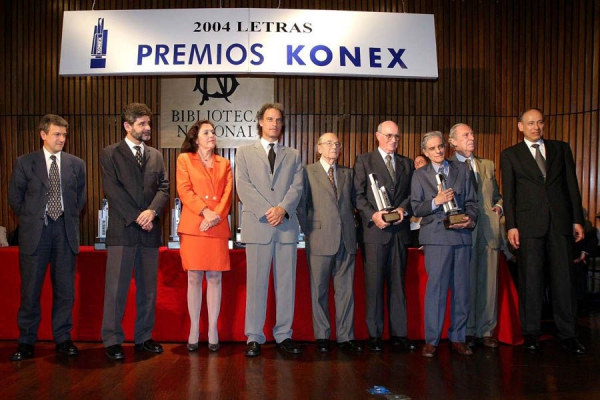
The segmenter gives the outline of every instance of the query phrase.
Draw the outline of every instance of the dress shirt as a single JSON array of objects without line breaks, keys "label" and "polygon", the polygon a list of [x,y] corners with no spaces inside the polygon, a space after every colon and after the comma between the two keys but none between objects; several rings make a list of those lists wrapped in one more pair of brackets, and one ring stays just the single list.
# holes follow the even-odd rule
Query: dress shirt
[{"label": "dress shirt", "polygon": [[320,158],[320,163],[324,169],[326,174],[328,175],[330,167],[333,167],[334,169],[333,176],[334,174],[334,179],[336,187],[338,186],[337,173],[336,163],[332,164],[327,163],[323,158]]},{"label": "dress shirt", "polygon": [[276,155],[278,151],[278,142],[274,142],[270,142],[261,137],[261,140],[260,138],[261,145],[264,149],[268,157],[269,149],[269,145],[272,143],[274,144],[273,149]]},{"label": "dress shirt", "polygon": [[536,149],[531,146],[534,144],[539,144],[539,148],[541,155],[545,158],[543,159],[547,159],[546,154],[545,147],[543,139],[540,139],[540,140],[536,142],[532,142],[526,139],[524,139],[525,144],[526,143],[529,150],[532,155],[532,156],[535,160]]},{"label": "dress shirt", "polygon": [[134,146],[140,146],[140,150],[143,158],[145,148],[144,146],[144,142],[138,145],[133,142],[126,137],[125,136],[125,141],[130,148],[135,158],[136,153],[136,149],[134,149]]},{"label": "dress shirt", "polygon": [[391,164],[395,172],[395,154],[393,153],[387,153],[380,148],[378,146],[378,150],[384,162],[384,164],[387,164],[387,161],[386,156],[389,155],[391,156]]}]

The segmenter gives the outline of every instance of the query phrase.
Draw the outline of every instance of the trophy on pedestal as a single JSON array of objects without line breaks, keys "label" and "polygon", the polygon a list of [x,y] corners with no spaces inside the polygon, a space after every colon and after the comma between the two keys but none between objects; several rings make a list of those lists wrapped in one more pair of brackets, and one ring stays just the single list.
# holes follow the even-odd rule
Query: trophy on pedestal
[{"label": "trophy on pedestal", "polygon": [[106,234],[108,226],[108,218],[109,220],[108,211],[109,206],[107,199],[102,199],[102,205],[100,210],[98,210],[98,228],[97,237],[94,246],[94,250],[106,250],[106,245],[105,241],[106,239]]},{"label": "trophy on pedestal", "polygon": [[[455,200],[453,199],[443,204],[443,209],[446,214],[446,217],[444,221],[444,225],[447,230],[450,226],[456,224],[463,223],[466,216],[466,214],[459,212],[462,210],[457,205]],[[438,191],[447,190],[446,183],[446,176],[443,174],[436,174],[436,180],[438,184]]]},{"label": "trophy on pedestal", "polygon": [[376,174],[369,174],[368,177],[369,177],[371,189],[376,201],[378,211],[391,211],[387,213],[382,215],[382,219],[387,223],[393,223],[400,220],[400,214],[396,211],[391,210],[396,210],[391,204],[386,190],[384,186],[379,186]]},{"label": "trophy on pedestal", "polygon": [[175,205],[171,212],[171,233],[170,235],[171,239],[168,243],[168,249],[180,249],[180,242],[179,237],[177,232],[182,208],[182,204],[180,198],[175,198]]}]

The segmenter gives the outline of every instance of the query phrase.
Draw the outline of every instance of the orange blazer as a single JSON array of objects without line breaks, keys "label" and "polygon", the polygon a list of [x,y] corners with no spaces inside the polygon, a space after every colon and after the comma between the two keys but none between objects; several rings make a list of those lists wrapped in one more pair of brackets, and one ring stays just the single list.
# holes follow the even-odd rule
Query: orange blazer
[{"label": "orange blazer", "polygon": [[[178,228],[178,233],[202,236],[230,238],[231,234],[227,217],[230,211],[232,199],[233,178],[230,161],[213,153],[213,171],[212,175],[205,167],[197,153],[181,153],[177,160],[176,178],[177,184],[177,191],[183,205]],[[200,231],[200,225],[205,218],[199,214],[205,206],[221,216],[221,222],[204,233]]]}]

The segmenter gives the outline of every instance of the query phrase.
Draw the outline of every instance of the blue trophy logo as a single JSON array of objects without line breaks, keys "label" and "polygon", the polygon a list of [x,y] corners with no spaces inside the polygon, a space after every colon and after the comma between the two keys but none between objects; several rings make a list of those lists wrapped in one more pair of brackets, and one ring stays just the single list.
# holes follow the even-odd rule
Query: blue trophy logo
[{"label": "blue trophy logo", "polygon": [[106,53],[108,38],[108,30],[104,30],[104,18],[98,18],[98,24],[94,27],[94,31],[92,44],[91,55],[90,68],[94,69],[99,68],[105,68],[106,64]]}]

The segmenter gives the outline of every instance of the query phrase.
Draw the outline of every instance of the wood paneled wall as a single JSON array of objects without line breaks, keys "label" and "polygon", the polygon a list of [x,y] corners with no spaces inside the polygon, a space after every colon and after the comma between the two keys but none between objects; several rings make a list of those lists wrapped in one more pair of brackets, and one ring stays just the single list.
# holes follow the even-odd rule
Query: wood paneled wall
[{"label": "wood paneled wall", "polygon": [[[281,0],[281,8],[323,9],[390,12],[433,13],[435,18],[439,72],[438,80],[419,80],[285,76],[276,76],[275,97],[287,110],[287,127],[283,142],[300,150],[305,164],[315,161],[315,145],[318,135],[326,131],[337,132],[344,144],[341,163],[352,167],[355,155],[375,149],[374,132],[379,122],[388,119],[397,120],[403,135],[398,151],[412,158],[419,153],[421,134],[431,130],[447,131],[456,122],[466,122],[477,132],[478,154],[499,163],[499,151],[522,140],[515,123],[518,113],[529,106],[543,108],[547,119],[545,137],[567,141],[573,148],[584,205],[593,217],[600,212],[598,200],[598,161],[600,157],[600,0],[561,1],[539,0],[336,0]],[[40,148],[37,125],[41,116],[50,112],[62,115],[70,122],[70,136],[65,150],[86,160],[88,172],[88,204],[82,216],[81,244],[93,244],[96,233],[96,214],[102,195],[99,161],[100,149],[121,139],[120,111],[125,104],[135,101],[146,102],[156,115],[154,125],[160,127],[160,77],[59,77],[58,72],[63,10],[91,10],[93,0],[26,0],[1,2],[0,9],[2,24],[0,39],[0,224],[13,231],[18,221],[7,205],[6,195],[13,164],[18,156]],[[196,1],[154,0],[95,0],[95,10],[162,8],[242,7],[265,8],[277,7],[279,1],[251,0]],[[179,150],[165,149],[163,153],[172,184],[171,197],[175,198],[175,164]],[[161,132],[155,128],[152,145],[157,146]],[[234,150],[221,150],[224,155],[233,160]],[[165,241],[169,231],[166,217],[164,227]]]}]

